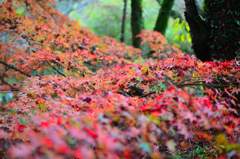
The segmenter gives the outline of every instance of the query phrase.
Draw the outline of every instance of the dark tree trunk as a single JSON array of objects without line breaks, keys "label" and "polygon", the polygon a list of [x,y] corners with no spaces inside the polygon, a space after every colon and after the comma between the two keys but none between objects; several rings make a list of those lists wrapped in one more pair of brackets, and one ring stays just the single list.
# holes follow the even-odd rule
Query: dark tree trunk
[{"label": "dark tree trunk", "polygon": [[160,8],[158,16],[154,29],[154,31],[157,31],[163,34],[164,36],[168,23],[168,21],[172,7],[174,3],[174,0],[164,0],[162,4],[161,9]]},{"label": "dark tree trunk", "polygon": [[204,16],[204,20],[200,17],[196,5],[195,0],[185,0],[186,9],[185,14],[186,21],[188,22],[190,28],[190,32],[192,39],[192,47],[196,55],[200,60],[205,61],[210,61],[214,59],[221,60],[230,60],[236,58],[236,53],[240,47],[239,39],[240,33],[240,4],[239,0],[230,0],[232,1],[224,0],[205,0]]},{"label": "dark tree trunk", "polygon": [[124,42],[124,38],[125,28],[126,12],[127,6],[127,0],[124,0],[124,6],[122,20],[121,34],[120,41],[123,42]]},{"label": "dark tree trunk", "polygon": [[185,0],[186,9],[185,14],[186,21],[188,22],[190,28],[190,32],[192,40],[192,47],[196,55],[199,59],[203,61],[207,61],[211,60],[211,56],[209,55],[208,50],[209,47],[207,43],[208,43],[208,32],[206,27],[203,22],[198,13],[197,7],[195,1],[196,0]]},{"label": "dark tree trunk", "polygon": [[140,34],[143,28],[143,24],[142,9],[142,0],[132,0],[131,3],[131,11],[132,9],[131,16],[131,21],[132,37],[132,42],[134,47],[139,48],[140,48],[141,38],[136,38],[136,35]]}]

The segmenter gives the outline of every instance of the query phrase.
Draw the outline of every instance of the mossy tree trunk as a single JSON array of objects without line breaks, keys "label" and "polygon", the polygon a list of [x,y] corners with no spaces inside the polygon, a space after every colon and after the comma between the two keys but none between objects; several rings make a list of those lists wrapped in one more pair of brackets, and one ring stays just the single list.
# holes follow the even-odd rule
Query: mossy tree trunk
[{"label": "mossy tree trunk", "polygon": [[140,48],[141,38],[136,38],[136,35],[140,34],[143,28],[143,24],[142,9],[142,0],[132,0],[131,3],[131,22],[132,38],[132,43],[134,47],[139,48]]},{"label": "mossy tree trunk", "polygon": [[170,14],[172,7],[174,3],[174,0],[164,0],[159,11],[158,17],[154,28],[154,31],[157,31],[163,34],[164,36],[167,27]]},{"label": "mossy tree trunk", "polygon": [[186,21],[188,22],[190,28],[190,32],[192,39],[192,47],[195,53],[200,60],[205,61],[210,61],[214,59],[221,60],[230,60],[235,58],[239,52],[240,46],[240,5],[239,0],[205,0],[204,12],[203,13],[204,17],[202,19],[199,15],[196,5],[195,0],[185,0],[186,9],[185,14]]},{"label": "mossy tree trunk", "polygon": [[124,38],[125,28],[126,12],[127,8],[127,0],[124,0],[124,6],[122,20],[121,34],[120,41],[123,42],[124,42]]}]

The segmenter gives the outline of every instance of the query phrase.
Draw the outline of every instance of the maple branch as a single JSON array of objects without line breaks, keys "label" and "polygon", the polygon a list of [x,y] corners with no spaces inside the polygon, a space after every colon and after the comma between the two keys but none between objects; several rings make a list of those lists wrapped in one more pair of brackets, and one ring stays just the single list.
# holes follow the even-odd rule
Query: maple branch
[{"label": "maple branch", "polygon": [[87,47],[82,45],[78,45],[78,48],[82,50],[84,49],[85,50],[90,50],[91,52],[92,54],[93,52],[93,55],[95,50],[91,48],[87,48]]},{"label": "maple branch", "polygon": [[54,66],[51,67],[61,75],[65,77],[67,76],[60,70],[56,67]]},{"label": "maple branch", "polygon": [[149,95],[156,94],[156,92],[155,91],[151,92],[150,92],[139,97],[142,98],[147,97]]},{"label": "maple branch", "polygon": [[170,155],[165,155],[161,154],[161,156],[165,157],[163,158],[172,159],[178,159],[180,158]]},{"label": "maple branch", "polygon": [[70,86],[71,88],[77,91],[81,91],[81,90],[73,86]]},{"label": "maple branch", "polygon": [[[36,71],[38,76],[42,76],[41,75],[37,70],[39,68],[35,69],[33,68],[28,65],[26,66],[33,71]],[[40,65],[39,69],[41,67]]]},{"label": "maple branch", "polygon": [[128,93],[121,90],[116,93],[118,93],[128,97],[131,97]]},{"label": "maple branch", "polygon": [[7,82],[0,76],[0,81],[1,79],[2,83],[8,85],[11,89],[11,91],[21,91],[17,88],[12,86]]},{"label": "maple branch", "polygon": [[[180,87],[191,86],[193,85],[197,86],[197,85],[201,86],[214,87],[219,87],[217,88],[224,87],[228,87],[232,85],[228,85],[214,84],[208,84],[194,83],[189,83],[187,84],[181,84]],[[236,86],[240,86],[240,85],[236,85]]]},{"label": "maple branch", "polygon": [[32,76],[20,70],[12,65],[9,64],[0,60],[0,63],[10,68],[15,70],[28,77],[30,77]]}]

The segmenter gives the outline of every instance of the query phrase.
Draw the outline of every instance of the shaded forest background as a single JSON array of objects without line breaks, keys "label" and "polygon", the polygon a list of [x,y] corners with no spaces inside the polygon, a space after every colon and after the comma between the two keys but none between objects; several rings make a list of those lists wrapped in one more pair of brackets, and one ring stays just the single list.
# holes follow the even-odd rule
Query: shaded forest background
[{"label": "shaded forest background", "polygon": [[[122,15],[124,4],[124,0],[77,0],[79,1],[71,0],[68,1],[64,0],[57,0],[57,5],[59,10],[63,13],[67,15],[72,19],[80,23],[81,25],[91,29],[97,35],[101,37],[107,36],[112,37],[119,41],[120,41],[122,20]],[[187,33],[187,30],[183,29],[180,29],[174,32],[175,27],[172,27],[175,19],[180,18],[180,22],[185,19],[184,14],[184,9],[185,7],[184,0],[175,0],[171,12],[168,25],[166,32],[165,37],[172,46],[173,44],[185,52],[190,54],[194,54],[194,53],[191,47],[191,43],[187,41],[181,41],[176,38],[176,34],[180,36]],[[157,19],[159,10],[161,7],[162,0],[142,0],[143,11],[144,29],[149,30],[153,30]],[[131,0],[127,0],[127,6],[125,28],[125,40],[124,42],[128,45],[132,45],[131,19]],[[199,8],[203,8],[202,7],[203,0],[196,0],[197,4]],[[147,50],[147,48],[144,49]]]}]

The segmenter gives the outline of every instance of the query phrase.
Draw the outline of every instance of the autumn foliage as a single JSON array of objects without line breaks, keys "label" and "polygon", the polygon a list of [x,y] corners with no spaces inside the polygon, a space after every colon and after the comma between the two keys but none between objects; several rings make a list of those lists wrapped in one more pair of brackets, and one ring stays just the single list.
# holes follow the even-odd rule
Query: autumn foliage
[{"label": "autumn foliage", "polygon": [[[199,157],[222,158],[233,157],[238,158],[240,151],[239,135],[240,131],[240,106],[239,102],[240,82],[240,64],[238,59],[230,61],[217,61],[204,63],[172,46],[167,41],[160,33],[149,31],[143,31],[139,37],[150,44],[150,49],[155,51],[151,59],[142,59],[141,50],[128,46],[109,37],[100,38],[88,29],[81,26],[58,11],[53,1],[47,0],[8,0],[0,5],[0,28],[2,40],[0,44],[0,71],[1,91],[11,91],[15,96],[11,102],[3,106],[0,116],[0,143],[5,146],[0,148],[0,156],[14,158],[152,158],[163,158],[179,155],[184,158]],[[24,13],[19,14],[15,8],[24,7]],[[196,151],[198,147],[204,148],[203,152]]]}]

